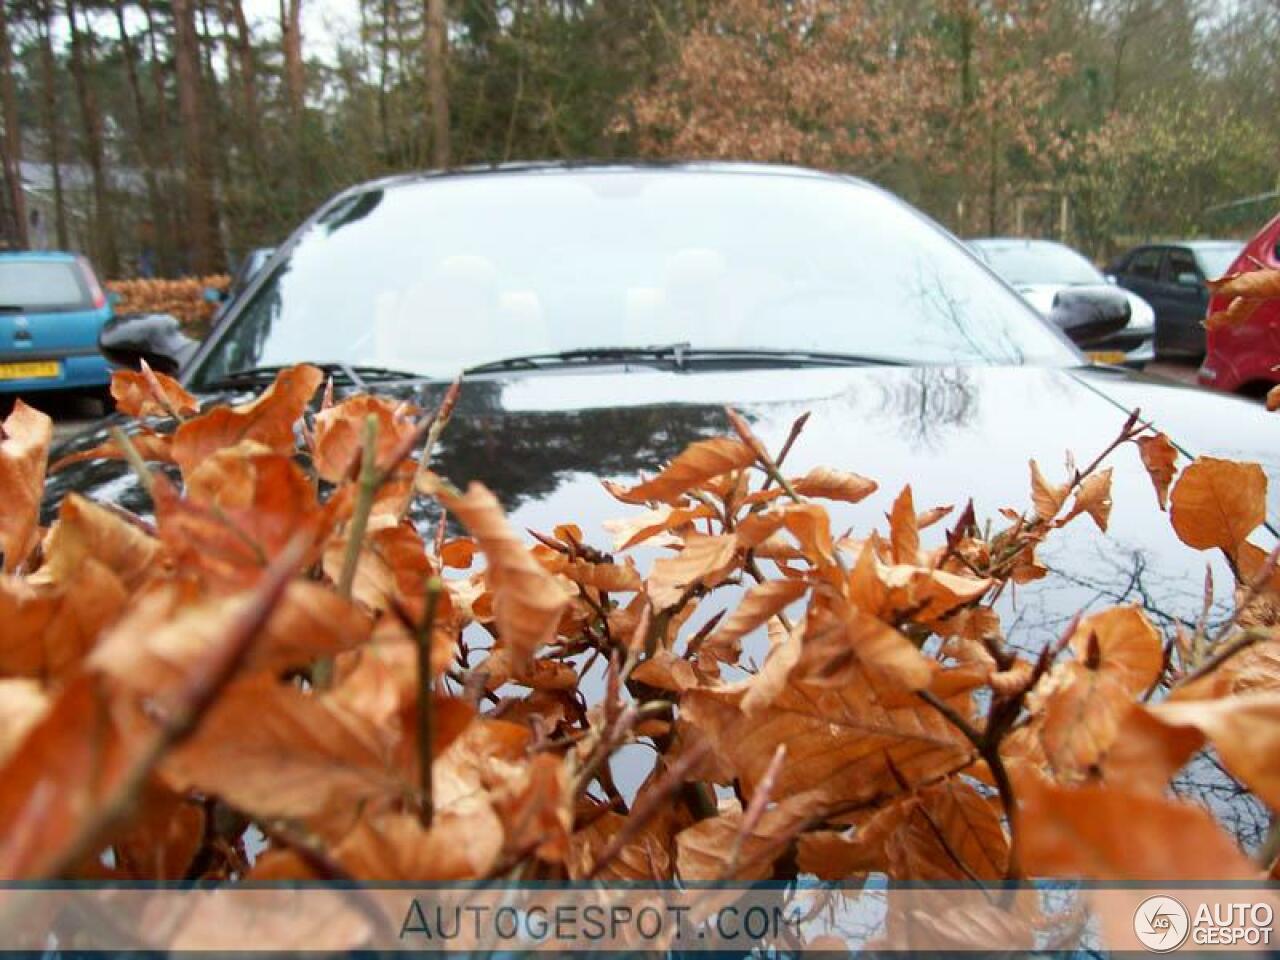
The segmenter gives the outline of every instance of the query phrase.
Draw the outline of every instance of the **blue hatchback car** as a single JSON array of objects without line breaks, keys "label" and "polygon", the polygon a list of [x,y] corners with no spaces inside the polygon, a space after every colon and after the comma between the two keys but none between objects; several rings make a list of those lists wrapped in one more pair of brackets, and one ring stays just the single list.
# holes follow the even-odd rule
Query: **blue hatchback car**
[{"label": "blue hatchback car", "polygon": [[69,252],[0,252],[0,393],[25,395],[39,391],[80,391],[102,395],[109,383],[111,366],[98,350],[98,336],[103,325],[112,315],[112,301],[104,292],[87,259]]}]

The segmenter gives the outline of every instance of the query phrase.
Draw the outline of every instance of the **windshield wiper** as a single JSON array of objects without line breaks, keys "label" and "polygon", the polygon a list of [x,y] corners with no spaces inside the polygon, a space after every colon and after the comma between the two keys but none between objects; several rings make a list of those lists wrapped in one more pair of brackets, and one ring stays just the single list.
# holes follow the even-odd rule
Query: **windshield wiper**
[{"label": "windshield wiper", "polygon": [[533,369],[578,364],[589,365],[622,361],[644,360],[660,362],[671,359],[679,369],[683,364],[682,358],[690,346],[686,341],[671,344],[636,347],[603,347],[583,348],[556,352],[521,355],[476,365],[466,369],[464,375],[519,369]]},{"label": "windshield wiper", "polygon": [[[310,363],[337,381],[348,383],[362,390],[372,383],[403,382],[408,381],[419,382],[432,379],[421,374],[376,366],[356,365],[341,363]],[[233,372],[202,385],[207,389],[247,386],[256,386],[273,381],[280,372],[294,365],[261,366]]]},{"label": "windshield wiper", "polygon": [[465,374],[524,369],[532,370],[558,366],[607,364],[623,361],[671,362],[676,370],[683,370],[700,361],[714,363],[744,364],[762,366],[866,366],[870,365],[899,366],[909,365],[911,361],[902,358],[835,352],[761,348],[692,348],[688,341],[670,344],[641,347],[609,347],[587,348],[551,353],[521,355],[481,364],[467,369]]}]

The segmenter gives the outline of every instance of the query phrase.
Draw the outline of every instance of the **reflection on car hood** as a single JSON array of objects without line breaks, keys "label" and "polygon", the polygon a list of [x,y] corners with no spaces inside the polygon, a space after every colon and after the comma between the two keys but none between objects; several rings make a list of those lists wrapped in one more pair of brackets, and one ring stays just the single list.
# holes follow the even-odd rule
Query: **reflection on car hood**
[{"label": "reflection on car hood", "polygon": [[[652,472],[690,442],[726,432],[725,403],[741,410],[770,449],[778,450],[796,417],[807,411],[813,415],[785,465],[791,475],[821,464],[856,471],[879,481],[880,490],[858,505],[834,505],[834,529],[860,535],[885,524],[885,515],[900,487],[910,482],[919,509],[974,500],[979,518],[996,518],[999,507],[1029,507],[1029,459],[1036,458],[1050,480],[1065,478],[1067,450],[1082,464],[1091,461],[1118,433],[1129,409],[1138,408],[1187,452],[1259,461],[1271,480],[1268,516],[1274,521],[1280,506],[1280,424],[1256,404],[1114,369],[958,368],[867,368],[744,372],[582,371],[503,376],[466,383],[433,465],[456,484],[481,480],[497,493],[517,529],[549,530],[559,522],[576,522],[595,546],[611,547],[603,522],[638,512],[610,498],[600,480],[634,481],[641,472]],[[1001,614],[1010,640],[1032,650],[1057,637],[1078,610],[1125,602],[1142,603],[1167,634],[1174,622],[1193,623],[1201,607],[1206,562],[1214,570],[1220,617],[1231,599],[1231,576],[1219,557],[1189,549],[1176,539],[1133,447],[1112,455],[1114,507],[1105,537],[1083,516],[1052,536],[1040,555],[1052,572],[1048,579],[1005,592]],[[51,478],[47,510],[72,489],[146,513],[149,504],[122,463],[79,463]],[[1267,827],[1264,813],[1230,808],[1243,835]],[[73,439],[63,451],[103,441],[104,430]],[[445,387],[430,384],[419,401],[434,405]],[[434,520],[434,505],[421,504],[420,522]],[[926,542],[941,542],[942,525],[926,532]],[[642,549],[638,558],[645,568],[654,553]],[[1270,535],[1263,529],[1254,539],[1269,547]],[[1223,786],[1215,774],[1209,791]]]},{"label": "reflection on car hood", "polygon": [[[1028,459],[1036,458],[1049,476],[1065,476],[1065,452],[1087,463],[1116,436],[1128,410],[1137,407],[1186,451],[1258,461],[1275,481],[1280,481],[1280,424],[1254,404],[1144,376],[1098,369],[970,368],[855,368],[749,372],[587,372],[502,377],[469,382],[435,460],[437,468],[457,484],[478,479],[493,488],[520,527],[543,529],[573,519],[595,543],[606,545],[602,521],[626,515],[631,509],[610,499],[600,479],[633,480],[643,471],[652,472],[690,442],[726,431],[725,403],[740,409],[776,450],[798,414],[811,410],[812,417],[786,466],[794,474],[820,464],[858,471],[880,482],[880,492],[857,506],[837,508],[837,523],[861,532],[880,524],[898,489],[911,482],[918,505],[957,504],[972,496],[979,516],[994,516],[1001,506],[1021,509],[1029,503]],[[1042,599],[1023,589],[1017,632],[1032,646],[1058,630],[1073,611],[1099,596],[1146,600],[1163,618],[1193,621],[1200,605],[1205,556],[1179,545],[1161,511],[1134,449],[1114,454],[1113,511],[1110,533],[1102,538],[1084,521],[1074,523],[1048,544],[1045,559],[1080,590],[1065,590],[1061,581]],[[146,513],[147,502],[126,468],[116,461],[77,464],[50,478],[48,508],[72,489]],[[104,441],[105,426],[72,439],[63,452]],[[1271,483],[1270,518],[1280,514],[1280,483]],[[420,399],[429,405],[444,387],[428,385]]]}]

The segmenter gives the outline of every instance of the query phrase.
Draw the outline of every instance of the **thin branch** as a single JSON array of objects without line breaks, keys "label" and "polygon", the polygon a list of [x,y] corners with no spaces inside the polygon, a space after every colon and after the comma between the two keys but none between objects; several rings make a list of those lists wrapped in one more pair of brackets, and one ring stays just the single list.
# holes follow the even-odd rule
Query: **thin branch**
[{"label": "thin branch", "polygon": [[434,689],[431,659],[431,636],[444,584],[437,575],[427,579],[425,612],[422,623],[414,635],[417,651],[418,694],[417,701],[417,731],[420,774],[420,822],[424,828],[431,828],[434,813],[433,780],[434,737],[435,731]]}]

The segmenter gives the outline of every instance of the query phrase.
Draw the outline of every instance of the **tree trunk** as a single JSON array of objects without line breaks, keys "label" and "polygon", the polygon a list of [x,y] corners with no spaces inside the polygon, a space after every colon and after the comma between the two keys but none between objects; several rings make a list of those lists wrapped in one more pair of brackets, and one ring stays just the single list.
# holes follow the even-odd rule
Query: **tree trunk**
[{"label": "tree trunk", "polygon": [[190,253],[188,269],[201,276],[222,266],[214,217],[211,174],[206,149],[205,126],[203,117],[199,44],[191,0],[172,0],[175,23],[175,53],[179,108],[186,173],[187,234]]},{"label": "tree trunk", "polygon": [[166,174],[161,185],[168,207],[168,231],[159,250],[159,267],[162,275],[171,275],[178,271],[178,259],[185,230],[184,217],[185,195],[175,175],[176,166],[172,144],[172,134],[168,114],[169,101],[165,81],[166,74],[170,72],[162,62],[157,37],[158,31],[154,13],[150,0],[140,0],[146,18],[148,50],[151,64],[150,72],[154,93],[154,111],[155,153],[159,169]]},{"label": "tree trunk", "polygon": [[55,234],[58,248],[65,250],[69,244],[65,200],[61,176],[62,136],[55,75],[55,62],[51,36],[53,13],[53,6],[51,0],[40,4],[37,29],[40,42],[40,57],[42,77],[43,109],[49,162],[51,167],[55,214]]},{"label": "tree trunk", "polygon": [[431,164],[440,169],[448,168],[450,161],[450,123],[447,84],[447,26],[445,12],[445,0],[427,0],[424,37],[427,71],[427,107],[431,125]]},{"label": "tree trunk", "polygon": [[259,135],[257,79],[251,33],[241,0],[229,0],[229,9],[235,29],[235,37],[233,43],[238,68],[241,103],[244,114],[246,148],[254,170],[258,172],[258,145]]},{"label": "tree trunk", "polygon": [[[137,66],[138,54],[128,33],[124,13],[124,0],[112,0],[134,113],[139,154],[142,161],[144,179],[153,230],[149,232],[151,238],[169,236],[167,207],[161,195],[156,168],[155,145],[147,108],[140,84]],[[151,265],[153,269],[155,252],[153,248]]]},{"label": "tree trunk", "polygon": [[280,13],[286,86],[290,108],[296,121],[301,117],[305,102],[305,77],[302,53],[301,18],[302,0],[280,0]]},{"label": "tree trunk", "polygon": [[92,85],[87,76],[90,55],[86,48],[85,39],[79,27],[75,0],[67,0],[66,7],[70,32],[71,66],[81,114],[86,162],[90,168],[94,201],[93,231],[94,237],[94,257],[100,270],[108,277],[118,276],[120,264],[114,217],[105,166],[101,117]]},{"label": "tree trunk", "polygon": [[15,244],[22,248],[28,247],[27,222],[21,176],[22,140],[16,93],[14,85],[12,55],[9,41],[6,5],[0,1],[0,97],[3,103],[4,137],[3,142],[3,161],[6,183],[9,195],[8,207],[13,221],[10,233]]}]

